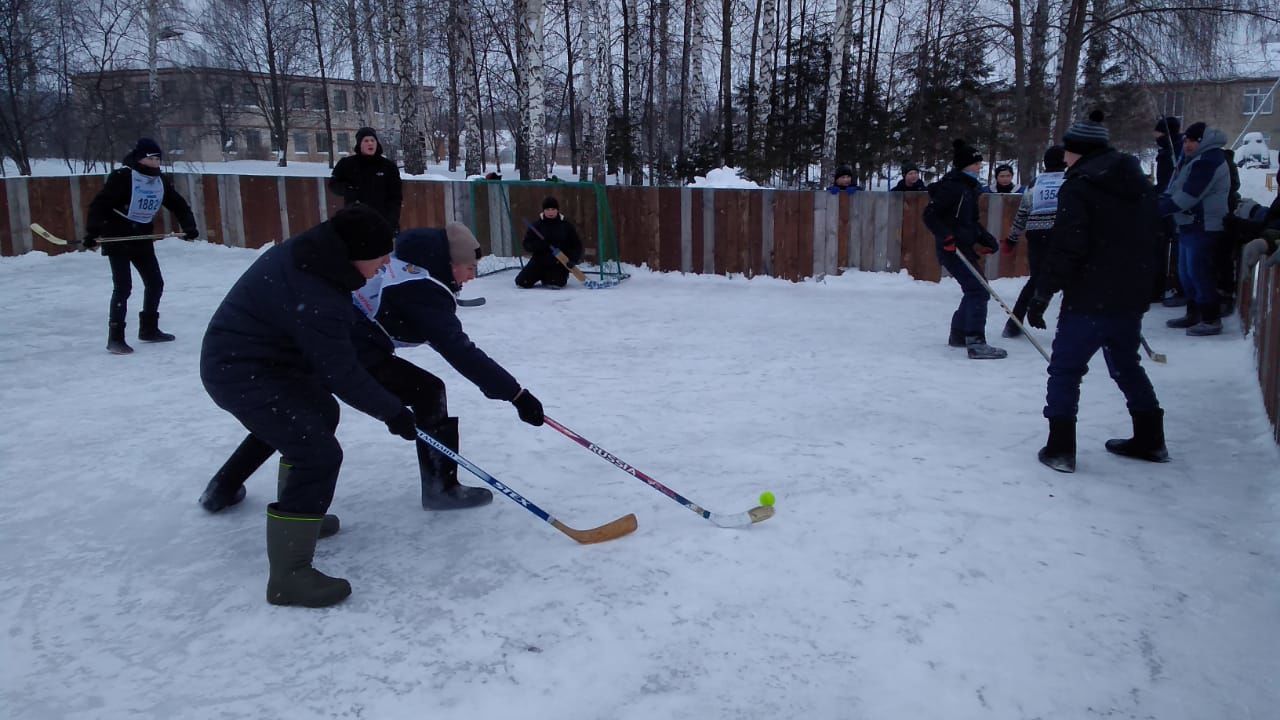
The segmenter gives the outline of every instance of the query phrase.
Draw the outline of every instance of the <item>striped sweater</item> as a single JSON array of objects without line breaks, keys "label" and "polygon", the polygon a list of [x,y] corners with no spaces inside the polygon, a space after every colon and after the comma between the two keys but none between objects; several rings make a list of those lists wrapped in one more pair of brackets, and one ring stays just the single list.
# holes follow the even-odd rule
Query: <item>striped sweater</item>
[{"label": "striped sweater", "polygon": [[1052,229],[1057,211],[1057,198],[1059,189],[1064,180],[1064,172],[1045,172],[1036,177],[1031,186],[1023,195],[1008,239],[1015,243],[1023,231],[1039,231]]}]

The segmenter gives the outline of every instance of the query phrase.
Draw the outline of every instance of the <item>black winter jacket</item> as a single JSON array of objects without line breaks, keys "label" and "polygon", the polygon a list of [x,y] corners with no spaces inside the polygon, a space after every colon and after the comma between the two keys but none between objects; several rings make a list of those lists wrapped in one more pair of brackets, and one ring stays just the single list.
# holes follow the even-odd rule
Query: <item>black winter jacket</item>
[{"label": "black winter jacket", "polygon": [[541,216],[534,222],[523,238],[523,248],[534,255],[551,255],[551,247],[556,247],[566,255],[571,265],[577,265],[582,259],[584,248],[574,225],[560,214],[553,220]]},{"label": "black winter jacket", "polygon": [[905,180],[905,178],[901,178],[897,183],[890,191],[923,191],[927,189],[923,179],[918,178],[914,184],[908,185]]},{"label": "black winter jacket", "polygon": [[443,229],[425,228],[405,231],[398,236],[392,262],[397,273],[427,272],[427,277],[381,288],[376,325],[363,315],[353,331],[353,337],[363,363],[369,368],[386,361],[395,352],[391,338],[410,345],[430,344],[452,367],[478,387],[487,398],[511,401],[521,388],[514,377],[473,343],[464,331],[457,315],[457,302],[445,283],[453,277],[447,236]]},{"label": "black winter jacket", "polygon": [[926,225],[934,235],[937,246],[941,249],[947,236],[954,237],[957,247],[967,250],[979,242],[998,249],[998,243],[980,223],[979,202],[982,186],[978,180],[958,169],[954,169],[946,174],[930,191],[931,197],[925,216]]},{"label": "black winter jacket", "polygon": [[1046,247],[1041,280],[1037,293],[1047,298],[1059,290],[1063,291],[1063,310],[1090,314],[1143,313],[1149,306],[1158,235],[1161,222],[1156,209],[1156,193],[1136,157],[1108,148],[1081,158],[1068,170],[1058,195],[1058,207],[1051,238]]},{"label": "black winter jacket", "polygon": [[227,410],[256,408],[271,400],[280,385],[311,381],[355,408],[386,422],[402,411],[402,403],[373,379],[360,364],[350,334],[359,314],[352,302],[351,292],[363,286],[365,279],[350,262],[343,243],[327,221],[266,251],[242,274],[214,313],[205,334],[201,352],[201,379],[212,396],[237,399]]},{"label": "black winter jacket", "polygon": [[1182,152],[1182,134],[1175,134],[1171,136],[1163,135],[1156,141],[1157,148],[1156,169],[1156,180],[1155,187],[1158,192],[1162,193],[1166,190]]},{"label": "black winter jacket", "polygon": [[[160,174],[163,185],[162,206],[174,214],[181,230],[192,236],[197,230],[194,216],[188,203],[174,188],[169,176],[159,171],[141,167],[135,154],[131,152],[122,162],[124,166],[113,171],[108,175],[105,185],[93,199],[89,207],[86,228],[86,238],[119,237],[154,234],[154,222],[136,223],[127,217],[132,200],[134,172],[150,175]],[[127,253],[132,249],[152,242],[147,240],[113,243],[105,243],[100,246],[102,254]]]},{"label": "black winter jacket", "polygon": [[331,191],[344,197],[346,205],[361,202],[377,210],[395,229],[399,228],[402,201],[402,184],[398,168],[395,163],[383,156],[383,150],[379,141],[375,155],[361,155],[357,146],[352,154],[340,160],[333,169],[329,185]]}]

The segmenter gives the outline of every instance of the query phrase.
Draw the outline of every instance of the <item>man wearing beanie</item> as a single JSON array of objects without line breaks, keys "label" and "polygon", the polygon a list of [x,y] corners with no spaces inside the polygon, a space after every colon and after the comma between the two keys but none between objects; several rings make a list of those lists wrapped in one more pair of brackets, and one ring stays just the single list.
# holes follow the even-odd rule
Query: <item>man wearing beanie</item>
[{"label": "man wearing beanie", "polygon": [[939,263],[958,281],[963,293],[960,304],[952,316],[948,344],[953,347],[966,347],[969,359],[1000,359],[1008,356],[1005,350],[987,344],[985,332],[989,294],[984,285],[956,254],[962,252],[975,268],[979,267],[979,257],[993,253],[999,249],[998,241],[980,223],[978,202],[981,186],[978,177],[982,164],[983,157],[964,140],[956,139],[953,143],[953,169],[929,187],[930,199],[922,217],[935,238]]},{"label": "man wearing beanie", "polygon": [[[1056,145],[1047,149],[1043,157],[1044,171],[1032,181],[1032,186],[1024,192],[1009,235],[1004,247],[1004,253],[1011,255],[1015,253],[1019,236],[1025,229],[1027,240],[1028,259],[1030,274],[1013,307],[1013,313],[1019,322],[1023,320],[1030,302],[1034,295],[1041,272],[1046,245],[1049,241],[1057,210],[1057,200],[1066,169],[1063,146]],[[1018,324],[1011,318],[1005,325],[1002,336],[1008,338],[1017,337],[1023,333]]]},{"label": "man wearing beanie", "polygon": [[[584,249],[575,227],[559,213],[558,200],[553,196],[547,196],[542,203],[542,212],[537,220],[531,224],[523,239],[523,248],[532,255],[515,279],[515,284],[522,288],[531,288],[540,282],[546,287],[562,288],[566,285],[571,268],[581,261]],[[557,253],[563,253],[567,260],[568,268],[557,259]]]},{"label": "man wearing beanie", "polygon": [[1058,194],[1057,213],[1034,296],[1026,314],[1031,326],[1045,329],[1044,314],[1053,295],[1060,290],[1063,294],[1048,372],[1046,405],[1043,413],[1049,424],[1048,442],[1039,452],[1039,461],[1059,472],[1074,472],[1076,465],[1076,425],[1081,383],[1093,354],[1102,349],[1109,373],[1125,396],[1133,424],[1133,438],[1108,440],[1105,449],[1117,454],[1155,462],[1168,461],[1163,429],[1163,412],[1139,357],[1142,318],[1149,304],[1149,286],[1159,223],[1155,208],[1155,192],[1136,157],[1111,149],[1102,113],[1095,111],[1089,119],[1072,124],[1062,140],[1068,169]]},{"label": "man wearing beanie", "polygon": [[902,176],[898,182],[891,190],[894,191],[923,191],[927,189],[923,180],[920,176],[920,172],[918,166],[913,163],[907,163],[902,166]]},{"label": "man wearing beanie", "polygon": [[[360,365],[351,335],[356,316],[350,293],[361,288],[385,264],[394,244],[391,229],[383,217],[368,207],[356,206],[340,210],[333,218],[266,251],[244,272],[212,315],[201,349],[200,374],[206,391],[217,405],[232,414],[251,434],[281,454],[277,501],[267,508],[267,548],[270,570],[266,599],[272,604],[317,607],[335,604],[351,594],[347,580],[329,577],[311,567],[315,546],[323,528],[327,535],[337,531],[337,519],[325,514],[333,498],[343,452],[335,437],[340,411],[334,395],[355,408],[387,423],[388,431],[407,440],[416,440],[414,413],[383,387]],[[240,487],[223,504],[233,504],[244,496]],[[234,455],[229,464],[245,461]]]},{"label": "man wearing beanie", "polygon": [[[1186,299],[1178,277],[1177,260],[1178,254],[1176,238],[1176,227],[1171,219],[1166,218],[1157,251],[1156,286],[1153,291],[1153,301],[1163,301],[1169,307],[1185,305]],[[1180,120],[1173,115],[1158,120],[1154,129],[1155,143],[1157,148],[1156,169],[1156,191],[1162,193],[1166,190],[1180,156],[1183,142]],[[1166,299],[1166,291],[1172,292]]]},{"label": "man wearing beanie", "polygon": [[[97,246],[99,239],[154,234],[154,217],[161,207],[167,208],[176,218],[186,240],[199,238],[194,216],[187,202],[175,189],[168,176],[161,172],[161,147],[151,138],[140,138],[122,163],[123,167],[114,170],[89,206],[84,247],[91,249]],[[132,288],[131,264],[137,270],[144,284],[143,306],[140,313],[138,339],[144,342],[166,342],[175,340],[173,335],[160,330],[158,326],[158,308],[163,289],[163,278],[152,240],[102,243],[101,254],[109,259],[113,283],[113,291],[109,308],[109,332],[107,350],[114,354],[128,354],[134,352],[125,339],[127,304]]]},{"label": "man wearing beanie", "polygon": [[1220,310],[1214,259],[1215,245],[1222,242],[1231,184],[1230,171],[1224,149],[1227,139],[1222,131],[1199,122],[1187,128],[1183,143],[1183,153],[1159,202],[1160,215],[1174,218],[1178,235],[1178,275],[1188,302],[1185,316],[1165,323],[1170,328],[1184,328],[1189,336],[1215,335],[1221,333]]},{"label": "man wearing beanie", "polygon": [[860,188],[853,183],[853,171],[851,167],[847,165],[843,165],[835,170],[833,178],[833,183],[827,190],[832,194],[838,194],[842,192],[851,195],[860,191]]},{"label": "man wearing beanie", "polygon": [[383,155],[383,149],[374,129],[370,127],[363,127],[356,133],[356,144],[351,154],[339,161],[332,171],[329,187],[332,192],[343,197],[347,206],[358,202],[370,206],[379,212],[395,231],[399,229],[402,201],[402,184],[398,168],[395,163]]},{"label": "man wearing beanie", "polygon": [[[462,284],[474,278],[480,245],[465,224],[451,222],[443,229],[429,227],[401,232],[385,268],[350,295],[360,316],[351,333],[361,363],[376,381],[413,410],[416,426],[457,452],[460,448],[458,418],[448,415],[445,385],[441,379],[395,354],[395,347],[428,344],[462,375],[473,382],[487,397],[512,402],[522,420],[534,426],[543,424],[541,403],[496,362],[473,344],[461,327],[450,283]],[[421,485],[421,505],[427,510],[449,510],[483,506],[493,500],[489,489],[463,486],[457,479],[457,464],[419,440],[416,445]],[[209,502],[219,498],[243,498],[243,484],[273,452],[272,447],[250,433],[236,453],[211,481],[200,501],[207,511],[218,512],[231,503]]]}]

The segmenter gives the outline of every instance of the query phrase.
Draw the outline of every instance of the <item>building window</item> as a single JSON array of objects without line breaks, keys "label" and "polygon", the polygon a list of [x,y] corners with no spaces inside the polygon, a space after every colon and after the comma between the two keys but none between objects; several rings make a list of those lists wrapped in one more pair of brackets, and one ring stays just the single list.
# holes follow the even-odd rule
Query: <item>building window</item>
[{"label": "building window", "polygon": [[292,138],[295,154],[309,154],[309,135],[306,133],[300,132],[298,133],[294,133]]},{"label": "building window", "polygon": [[1185,97],[1183,92],[1179,91],[1165,91],[1163,101],[1163,115],[1176,117],[1180,120],[1184,117],[1185,111]]},{"label": "building window", "polygon": [[183,143],[182,132],[180,128],[175,128],[171,127],[165,129],[165,134],[168,154],[180,155],[183,151]]},{"label": "building window", "polygon": [[365,98],[363,93],[359,91],[356,91],[354,97],[354,110],[361,113],[365,111]]},{"label": "building window", "polygon": [[306,95],[305,90],[296,90],[291,93],[290,109],[307,109]]},{"label": "building window", "polygon": [[377,113],[381,113],[382,111],[379,98],[376,93],[372,98],[372,102],[373,112]]},{"label": "building window", "polygon": [[344,90],[337,90],[334,92],[333,105],[333,111],[347,111],[347,92]]},{"label": "building window", "polygon": [[350,134],[346,132],[339,132],[336,137],[337,141],[336,148],[339,154],[347,154],[351,145]]},{"label": "building window", "polygon": [[1274,111],[1274,93],[1269,94],[1269,88],[1251,88],[1244,91],[1243,99],[1243,113],[1248,116],[1256,113],[1262,115],[1271,115]]},{"label": "building window", "polygon": [[256,130],[244,130],[246,146],[250,153],[259,153],[263,150],[261,132]]},{"label": "building window", "polygon": [[226,130],[221,132],[222,153],[235,154],[237,149],[237,139],[234,131]]},{"label": "building window", "polygon": [[316,151],[319,153],[329,153],[330,147],[329,136],[323,132],[315,132]]},{"label": "building window", "polygon": [[232,89],[230,84],[223,83],[217,86],[216,95],[215,95],[217,103],[224,106],[228,106],[232,104],[233,100]]},{"label": "building window", "polygon": [[256,90],[253,84],[249,83],[242,84],[242,104],[246,106],[255,106],[258,104],[258,100]]},{"label": "building window", "polygon": [[135,83],[135,95],[137,104],[142,105],[150,105],[150,100],[149,87],[147,83]]},{"label": "building window", "polygon": [[162,97],[169,99],[176,99],[177,91],[177,85],[176,81],[170,80],[163,80],[160,85]]}]

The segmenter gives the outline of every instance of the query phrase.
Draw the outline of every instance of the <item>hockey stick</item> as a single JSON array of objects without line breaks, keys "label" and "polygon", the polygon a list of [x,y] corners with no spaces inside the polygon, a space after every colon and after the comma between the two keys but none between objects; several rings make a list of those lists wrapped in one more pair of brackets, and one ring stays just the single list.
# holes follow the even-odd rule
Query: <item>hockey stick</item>
[{"label": "hockey stick", "polygon": [[[586,282],[586,276],[584,272],[575,266],[571,266],[567,257],[563,252],[553,246],[550,246],[554,253],[555,258],[580,282]],[[525,225],[545,242],[546,240],[545,236],[526,220],[524,220]]]},{"label": "hockey stick", "polygon": [[723,528],[739,528],[765,521],[774,515],[774,507],[761,505],[739,514],[720,514],[711,512],[700,507],[651,477],[549,417],[544,416],[545,423],[583,447],[601,457],[625,472],[634,476],[702,517]]},{"label": "hockey stick", "polygon": [[[100,244],[105,243],[144,240],[158,240],[171,237],[186,238],[184,233],[167,233],[165,234],[154,234],[118,237],[97,238],[96,242]],[[65,246],[73,242],[61,238],[53,234],[38,223],[33,223],[29,226],[32,232],[51,244]],[[75,244],[80,244],[82,241],[76,239]]]},{"label": "hockey stick", "polygon": [[619,538],[636,530],[638,524],[634,514],[628,514],[598,527],[585,530],[578,530],[570,527],[556,519],[527,499],[419,428],[416,431],[418,438],[471,472],[509,498],[571,538],[581,544],[590,544],[603,542]]},{"label": "hockey stick", "polygon": [[1154,352],[1153,350],[1144,336],[1140,334],[1139,336],[1141,344],[1150,359],[1159,364],[1167,364],[1167,358],[1166,354]]},{"label": "hockey stick", "polygon": [[1012,321],[1016,323],[1026,337],[1031,342],[1048,363],[1050,357],[1044,348],[1028,330],[982,275],[977,270],[961,250],[956,249],[955,253],[979,282],[985,287],[991,296],[995,299]]}]

